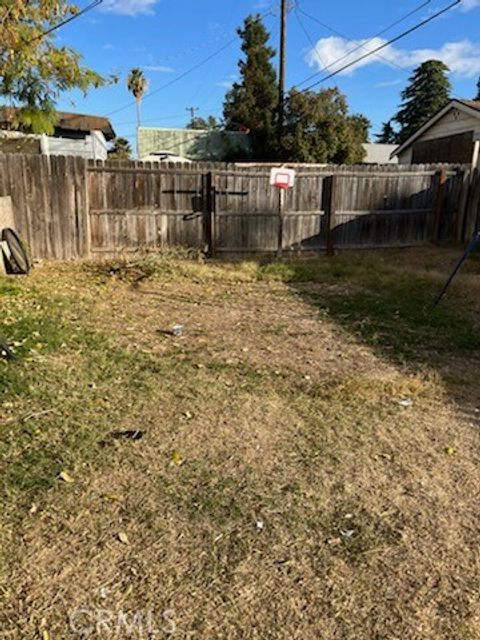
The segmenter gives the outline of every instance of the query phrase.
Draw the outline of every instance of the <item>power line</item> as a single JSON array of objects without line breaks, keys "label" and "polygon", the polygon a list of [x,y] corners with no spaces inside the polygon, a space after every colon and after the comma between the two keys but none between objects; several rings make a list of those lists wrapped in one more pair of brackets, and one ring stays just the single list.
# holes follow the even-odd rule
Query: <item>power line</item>
[{"label": "power line", "polygon": [[[336,70],[299,92],[300,93],[305,93],[318,85],[332,78],[369,57],[374,55],[380,51],[400,40],[421,28],[460,4],[461,4],[462,0],[457,0],[446,7],[420,22],[402,33],[365,54],[348,63]],[[321,74],[322,70],[309,77],[311,78]],[[304,80],[301,84],[304,84]]]},{"label": "power line", "polygon": [[[366,49],[368,45],[376,39],[421,10],[431,3],[433,0],[425,0],[424,2],[372,36],[366,41],[359,44],[332,63],[323,67],[320,71],[310,76],[299,85],[304,84],[319,73],[327,70],[336,65],[360,49]],[[301,13],[324,28],[338,36],[351,42],[354,42],[354,40],[303,10],[299,5],[298,0],[296,11]],[[403,71],[405,70],[394,62],[382,56],[378,56],[399,69]],[[314,45],[314,49],[318,56],[316,44]],[[322,60],[319,61],[323,64]]]},{"label": "power line", "polygon": [[[201,61],[170,81],[145,95],[144,100],[148,99],[160,92],[175,84],[201,67],[217,56],[237,41],[237,35],[219,49]],[[106,114],[107,118],[126,109],[132,106],[135,103],[132,101],[113,111]]]},{"label": "power line", "polygon": [[[428,5],[431,4],[432,0],[425,0],[421,4],[381,30],[370,38],[369,41],[370,41],[385,34],[387,32],[410,17],[417,13]],[[304,15],[325,28],[330,31],[335,33],[341,37],[345,37],[331,27],[314,16],[308,13],[300,7],[297,0],[297,8],[296,10],[300,12]],[[351,37],[347,39],[352,40]]]},{"label": "power line", "polygon": [[102,4],[103,0],[95,0],[88,5],[77,13],[72,15],[56,25],[53,26],[35,37],[30,39],[29,42],[32,42],[42,38],[48,35],[71,22],[76,19],[95,8],[101,4]]},{"label": "power line", "polygon": [[[175,84],[192,73],[206,64],[219,55],[238,40],[238,34],[237,34],[224,45],[211,54],[170,81],[145,95],[144,100],[148,99]],[[135,104],[136,102],[132,101],[113,111],[105,114],[107,118],[126,109]],[[270,10],[259,17],[264,18],[272,14]]]},{"label": "power line", "polygon": [[306,28],[300,16],[298,2],[295,8],[295,16],[299,25],[304,33],[310,44],[315,53],[319,59],[324,69],[327,68],[319,53],[317,49],[317,45]]},{"label": "power line", "polygon": [[[156,122],[160,123],[169,120],[179,120],[184,118],[184,113],[178,114],[165,116],[157,118],[149,119],[142,119],[142,127],[144,123],[156,123]],[[119,122],[115,123],[115,127],[134,125],[138,122],[134,120],[130,120],[128,121]]]},{"label": "power line", "polygon": [[[142,128],[145,123],[160,123],[169,120],[177,120],[184,119],[185,115],[181,113],[176,113],[178,114],[167,115],[155,118],[146,119],[142,119]],[[219,109],[217,104],[202,108],[199,109],[198,113],[200,114],[217,116],[220,117]],[[129,120],[131,121],[126,121],[115,123],[116,127],[132,125],[137,125],[137,120]]]}]

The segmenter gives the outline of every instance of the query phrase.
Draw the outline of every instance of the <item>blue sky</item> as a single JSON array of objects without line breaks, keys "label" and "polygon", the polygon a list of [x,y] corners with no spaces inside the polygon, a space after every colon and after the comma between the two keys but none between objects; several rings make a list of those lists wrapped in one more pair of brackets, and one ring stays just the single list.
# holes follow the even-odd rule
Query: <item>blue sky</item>
[{"label": "blue sky", "polygon": [[[240,53],[238,40],[228,45],[245,16],[253,12],[265,14],[265,22],[272,35],[272,44],[278,46],[278,0],[204,0],[200,3],[190,0],[104,0],[104,4],[58,31],[59,42],[76,48],[84,57],[85,63],[104,74],[115,73],[121,75],[118,85],[92,91],[85,97],[77,93],[61,96],[59,109],[110,116],[117,134],[135,140],[135,107],[124,83],[128,70],[135,66],[143,68],[149,81],[150,88],[142,107],[142,118],[144,126],[183,127],[188,119],[186,107],[199,107],[199,115],[221,115],[225,90],[237,76],[237,63]],[[323,86],[337,84],[347,96],[351,111],[364,113],[373,123],[372,134],[379,130],[381,122],[393,116],[399,102],[399,95],[413,68],[427,58],[441,58],[452,68],[451,78],[456,96],[473,97],[480,70],[480,0],[463,0],[463,4],[410,36],[383,51],[380,57],[370,57],[367,63],[337,77]],[[449,0],[430,0],[420,11],[372,43],[367,41],[382,29],[422,4],[422,0],[389,1],[383,0],[339,0],[327,3],[316,0],[298,0],[297,7],[311,17],[292,9],[289,15],[288,32],[288,86],[297,85],[324,66],[333,63],[362,43],[365,48],[380,44],[450,3]],[[182,79],[176,78],[223,47],[221,53]],[[366,52],[363,47],[355,55]]]}]

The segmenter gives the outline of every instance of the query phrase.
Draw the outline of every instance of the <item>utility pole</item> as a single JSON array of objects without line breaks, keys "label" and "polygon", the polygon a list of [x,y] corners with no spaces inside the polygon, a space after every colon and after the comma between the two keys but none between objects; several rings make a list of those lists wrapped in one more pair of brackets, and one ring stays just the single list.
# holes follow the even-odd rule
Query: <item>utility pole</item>
[{"label": "utility pole", "polygon": [[285,102],[285,88],[286,66],[286,46],[287,24],[287,0],[281,0],[281,12],[280,17],[281,21],[280,30],[280,54],[279,77],[279,92],[278,115],[278,140],[280,149],[282,144],[284,122]]},{"label": "utility pole", "polygon": [[199,107],[195,107],[191,106],[193,107],[188,107],[187,106],[186,111],[190,113],[191,117],[191,122],[193,125],[195,117],[195,112],[199,111]]}]

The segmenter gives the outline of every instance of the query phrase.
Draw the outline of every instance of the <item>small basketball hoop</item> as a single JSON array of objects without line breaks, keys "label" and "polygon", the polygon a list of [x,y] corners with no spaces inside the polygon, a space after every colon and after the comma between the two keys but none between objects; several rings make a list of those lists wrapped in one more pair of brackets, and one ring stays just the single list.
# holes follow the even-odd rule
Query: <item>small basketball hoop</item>
[{"label": "small basketball hoop", "polygon": [[271,185],[283,190],[289,188],[293,188],[295,180],[295,171],[291,169],[287,169],[282,167],[276,167],[271,169],[271,177],[270,181]]}]

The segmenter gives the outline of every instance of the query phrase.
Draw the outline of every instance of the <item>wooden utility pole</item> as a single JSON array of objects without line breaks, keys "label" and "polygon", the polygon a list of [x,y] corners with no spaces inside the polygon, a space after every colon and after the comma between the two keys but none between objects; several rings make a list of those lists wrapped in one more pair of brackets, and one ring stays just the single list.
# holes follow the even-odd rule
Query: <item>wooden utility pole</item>
[{"label": "wooden utility pole", "polygon": [[186,111],[190,113],[191,117],[191,122],[193,125],[195,117],[195,112],[199,111],[199,107],[195,107],[191,106],[193,107],[188,107],[187,106]]},{"label": "wooden utility pole", "polygon": [[287,0],[281,0],[281,15],[280,38],[280,55],[279,78],[279,91],[278,114],[278,140],[280,148],[282,143],[284,122],[285,102],[285,90],[286,68],[286,46],[287,24]]}]

